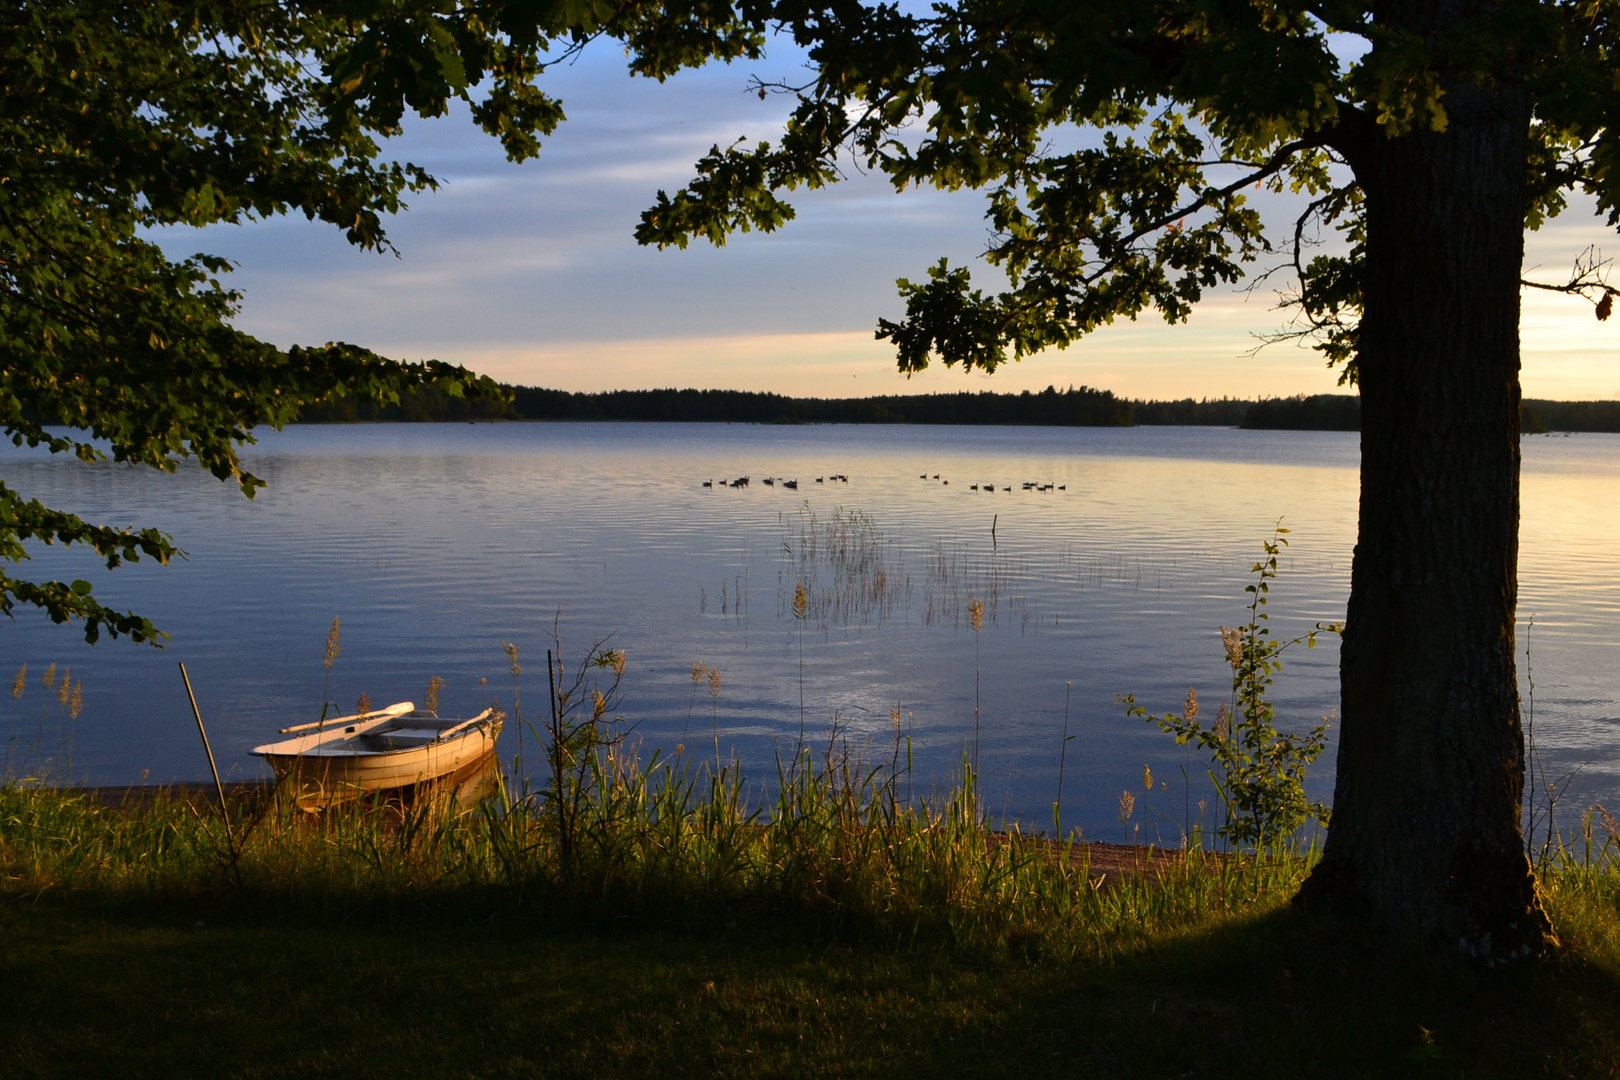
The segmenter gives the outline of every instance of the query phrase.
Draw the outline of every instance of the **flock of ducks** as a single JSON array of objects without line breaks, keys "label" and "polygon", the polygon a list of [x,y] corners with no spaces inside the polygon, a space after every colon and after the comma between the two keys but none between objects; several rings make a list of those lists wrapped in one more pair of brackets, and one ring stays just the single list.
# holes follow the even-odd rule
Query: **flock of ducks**
[{"label": "flock of ducks", "polygon": [[[1066,485],[1030,481],[1021,483],[1022,490],[1049,492],[1055,490],[1061,491],[1066,490]],[[766,486],[779,486],[789,490],[798,490],[799,480],[766,476],[762,481]],[[742,488],[750,485],[750,477],[744,476],[731,480],[722,479],[717,482],[722,487]],[[824,477],[816,477],[814,483],[821,484],[829,481],[848,483],[850,478],[844,474],[830,474]],[[969,484],[969,490],[995,492],[996,484]],[[940,481],[940,474],[926,474],[920,474],[919,479]],[[702,488],[713,488],[717,481],[710,479],[702,482]],[[1000,488],[1008,493],[1014,489],[1010,486]],[[949,480],[942,480],[942,486],[949,484]]]},{"label": "flock of ducks", "polygon": [[[800,482],[796,479],[786,479],[779,477],[764,477],[762,481],[765,485],[772,486],[778,485],[789,490],[798,490]],[[730,480],[722,479],[718,481],[720,487],[746,488],[750,483],[750,477],[745,476]],[[825,477],[816,477],[814,482],[820,484],[829,481],[848,483],[847,474],[832,474]],[[716,481],[711,480],[702,481],[702,487],[711,488],[715,486]]]},{"label": "flock of ducks", "polygon": [[[1029,491],[1041,491],[1066,490],[1066,485],[1043,484],[1031,481],[1022,483],[1022,490]],[[983,485],[976,483],[969,485],[969,490],[993,492],[997,486],[993,483]],[[919,478],[926,480],[930,479],[937,480],[941,479],[939,474],[933,474],[931,478],[928,474],[920,474]],[[1008,492],[1012,491],[1012,486],[1005,486],[1001,490]],[[949,480],[943,480],[941,485],[949,485]]]}]

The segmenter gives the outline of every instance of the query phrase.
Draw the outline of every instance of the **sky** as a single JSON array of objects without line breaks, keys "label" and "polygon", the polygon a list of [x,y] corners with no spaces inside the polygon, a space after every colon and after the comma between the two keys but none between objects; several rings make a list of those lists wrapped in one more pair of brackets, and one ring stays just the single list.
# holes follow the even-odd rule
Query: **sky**
[{"label": "sky", "polygon": [[[174,256],[205,250],[238,263],[228,283],[245,293],[238,327],[281,346],[343,339],[400,359],[436,358],[465,365],[503,381],[578,391],[664,387],[728,388],[820,397],[989,389],[1006,392],[1082,384],[1137,398],[1247,397],[1336,392],[1337,377],[1314,351],[1293,344],[1254,346],[1286,323],[1273,285],[1212,291],[1185,324],[1167,325],[1153,312],[1106,327],[1065,350],[1051,350],[986,375],[935,366],[909,379],[896,371],[891,345],[873,338],[877,318],[903,315],[895,278],[921,279],[939,258],[973,266],[976,284],[989,290],[1001,279],[979,259],[989,239],[982,194],[925,190],[896,194],[884,180],[852,170],[846,183],[789,197],[799,216],[776,234],[737,235],[721,250],[697,240],[685,250],[641,248],[632,236],[642,210],[691,179],[694,162],[713,145],[776,136],[792,104],[747,92],[749,78],[803,78],[794,53],[682,74],[662,85],[626,75],[622,56],[605,46],[543,76],[542,87],[562,99],[569,118],[529,163],[513,166],[460,108],[444,119],[412,122],[385,152],[425,166],[444,182],[439,191],[411,195],[409,210],[386,223],[398,256],[352,249],[331,226],[286,218],[203,230],[166,230],[159,239]],[[1521,332],[1527,397],[1620,398],[1620,319],[1599,324],[1586,301],[1527,290]],[[1587,245],[1620,249],[1587,204],[1577,205],[1527,239],[1526,270],[1554,281]],[[1287,205],[1270,207],[1275,235],[1282,236]]]}]

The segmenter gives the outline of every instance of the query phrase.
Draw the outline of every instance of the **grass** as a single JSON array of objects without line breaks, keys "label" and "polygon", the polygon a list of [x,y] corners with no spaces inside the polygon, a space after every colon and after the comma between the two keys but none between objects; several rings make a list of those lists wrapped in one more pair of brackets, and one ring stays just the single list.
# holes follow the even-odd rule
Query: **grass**
[{"label": "grass", "polygon": [[1079,847],[1066,863],[1040,838],[992,835],[973,823],[971,785],[931,807],[899,805],[890,773],[856,771],[846,756],[785,770],[768,816],[751,815],[735,774],[614,763],[610,745],[580,781],[573,866],[560,865],[546,799],[470,815],[384,807],[315,819],[273,803],[245,843],[239,886],[226,871],[218,819],[177,799],[121,811],[69,793],[0,788],[0,1060],[4,1076],[883,1076],[1608,1076],[1620,1069],[1620,876],[1604,858],[1548,864],[1545,893],[1564,946],[1544,961],[1486,970],[1351,920],[1296,911],[1287,902],[1306,868],[1300,860],[1188,862],[1099,891]]},{"label": "grass", "polygon": [[1280,905],[1191,934],[1170,934],[1102,961],[966,957],[952,950],[850,940],[781,923],[769,911],[737,907],[724,922],[696,928],[608,914],[580,920],[536,903],[399,905],[338,915],[237,909],[226,898],[201,896],[169,908],[114,909],[45,902],[0,904],[0,1029],[9,1076],[802,1076],[1599,1076],[1614,1071],[1614,966],[1568,956],[1504,971],[1467,967],[1452,958],[1392,945],[1371,929],[1311,918]]}]

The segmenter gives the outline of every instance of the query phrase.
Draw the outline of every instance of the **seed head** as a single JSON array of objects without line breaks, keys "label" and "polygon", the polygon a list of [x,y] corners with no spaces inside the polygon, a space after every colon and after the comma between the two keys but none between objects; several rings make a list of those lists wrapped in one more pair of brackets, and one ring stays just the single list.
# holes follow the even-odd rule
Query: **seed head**
[{"label": "seed head", "polygon": [[625,649],[619,649],[614,652],[612,656],[612,667],[616,677],[622,677],[626,668],[627,659]]},{"label": "seed head", "polygon": [[522,670],[519,660],[518,648],[515,644],[503,642],[503,648],[507,656],[511,673],[514,679],[518,678],[521,674]]},{"label": "seed head", "polygon": [[702,682],[707,670],[706,665],[699,661],[694,663],[691,673],[691,677],[695,687]]},{"label": "seed head", "polygon": [[71,695],[71,673],[70,668],[64,668],[62,677],[57,687],[57,696],[60,704],[67,705]]},{"label": "seed head", "polygon": [[12,694],[15,700],[20,698],[24,691],[26,683],[27,665],[25,661],[20,667],[12,684]]},{"label": "seed head", "polygon": [[604,694],[599,690],[594,692],[593,709],[593,721],[600,720],[605,713],[606,709],[606,699]]},{"label": "seed head", "polygon": [[1222,740],[1228,739],[1230,729],[1230,714],[1225,703],[1223,701],[1218,709],[1214,730],[1217,737]]},{"label": "seed head", "polygon": [[801,620],[807,617],[808,609],[808,602],[805,588],[802,581],[796,584],[795,594],[792,609],[795,618]]},{"label": "seed head", "polygon": [[47,668],[43,676],[43,685],[45,689],[49,690],[54,687],[56,679],[56,666],[53,661]]},{"label": "seed head", "polygon": [[1242,650],[1241,631],[1237,628],[1222,626],[1220,632],[1227,658],[1234,671],[1240,667],[1242,659]]},{"label": "seed head", "polygon": [[1153,788],[1153,780],[1150,766],[1144,765],[1143,779],[1145,790],[1150,794]]},{"label": "seed head", "polygon": [[70,718],[76,720],[82,709],[82,681],[75,681],[70,697],[67,702]]},{"label": "seed head", "polygon": [[1595,808],[1600,816],[1602,825],[1609,838],[1613,840],[1620,840],[1620,825],[1607,809],[1598,803]]},{"label": "seed head", "polygon": [[969,601],[968,610],[971,628],[976,632],[982,631],[984,606],[981,600],[974,598]]},{"label": "seed head", "polygon": [[1199,706],[1195,689],[1190,687],[1184,705],[1183,719],[1189,723],[1195,721],[1199,711]]},{"label": "seed head", "polygon": [[445,684],[445,680],[441,676],[436,675],[431,678],[426,692],[424,705],[425,711],[437,715],[440,703],[440,693]]},{"label": "seed head", "polygon": [[323,661],[324,666],[327,670],[331,669],[341,649],[339,616],[335,616],[333,623],[327,636]]},{"label": "seed head", "polygon": [[721,674],[717,668],[709,668],[707,677],[708,681],[709,693],[713,696],[717,697],[721,687]]},{"label": "seed head", "polygon": [[1135,797],[1128,789],[1121,793],[1118,805],[1119,809],[1118,820],[1122,823],[1128,822],[1134,813]]},{"label": "seed head", "polygon": [[901,728],[901,709],[897,706],[891,709],[891,719],[897,731]]},{"label": "seed head", "polygon": [[362,692],[359,697],[357,705],[357,711],[363,719],[372,712],[372,704],[367,694]]}]

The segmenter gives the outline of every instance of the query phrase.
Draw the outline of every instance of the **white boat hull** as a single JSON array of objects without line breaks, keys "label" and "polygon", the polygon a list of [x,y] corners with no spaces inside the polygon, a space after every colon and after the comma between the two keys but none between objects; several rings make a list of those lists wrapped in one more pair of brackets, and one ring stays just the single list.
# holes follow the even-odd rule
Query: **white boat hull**
[{"label": "white boat hull", "polygon": [[427,784],[451,786],[482,771],[494,754],[503,717],[491,709],[470,721],[441,720],[430,714],[417,714],[408,701],[368,716],[339,718],[292,738],[254,748],[252,753],[265,759],[275,771],[280,784],[290,791],[300,807],[311,810],[350,801],[365,795],[414,788]]}]

